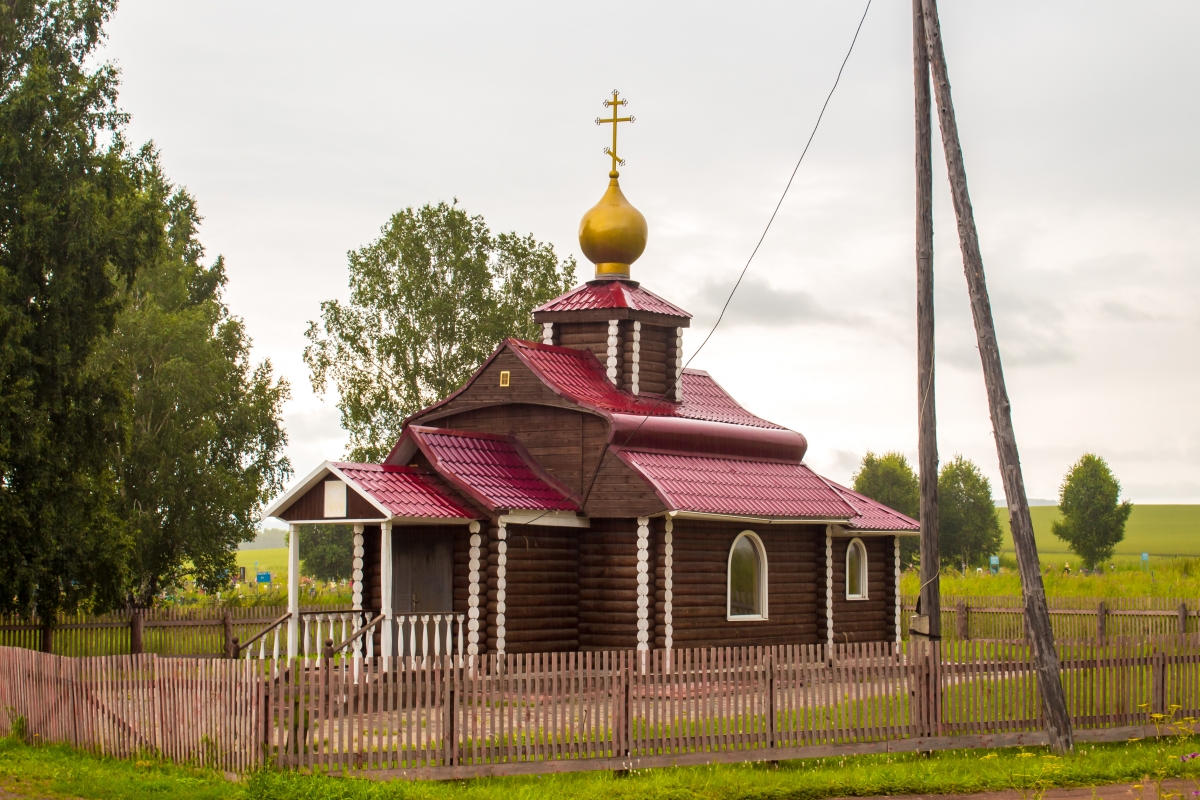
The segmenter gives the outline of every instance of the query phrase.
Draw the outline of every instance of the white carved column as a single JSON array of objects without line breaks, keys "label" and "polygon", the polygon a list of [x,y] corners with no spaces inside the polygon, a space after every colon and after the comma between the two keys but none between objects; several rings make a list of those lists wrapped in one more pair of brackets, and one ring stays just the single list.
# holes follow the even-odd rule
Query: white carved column
[{"label": "white carved column", "polygon": [[664,546],[664,648],[669,651],[673,649],[673,521],[669,517],[665,521]]},{"label": "white carved column", "polygon": [[381,524],[380,569],[381,595],[381,613],[384,617],[381,632],[381,655],[388,656],[394,655],[393,640],[393,620],[394,616],[393,603],[393,524],[389,521]]},{"label": "white carved column", "polygon": [[618,356],[620,343],[619,340],[619,320],[614,319],[608,321],[607,354],[607,377],[614,385],[618,383]]},{"label": "white carved column", "polygon": [[553,345],[553,322],[547,322],[542,324],[542,343],[548,345]]},{"label": "white carved column", "polygon": [[[364,530],[364,525],[354,525],[353,552],[351,582],[351,593],[352,611],[359,612],[362,608],[362,591],[363,559],[365,554],[363,534]],[[362,638],[358,637],[352,645],[353,652],[356,657],[361,654],[363,647]],[[363,624],[361,619],[355,618],[352,625],[355,630]]]},{"label": "white carved column", "polygon": [[649,601],[649,520],[645,517],[640,517],[636,520],[638,524],[637,537],[637,647],[639,651],[649,650],[649,632],[650,628]]},{"label": "white carved column", "polygon": [[480,632],[480,561],[481,547],[480,524],[476,521],[472,521],[469,526],[470,537],[469,562],[468,567],[469,571],[468,624],[468,637],[467,654],[473,656],[479,654]]},{"label": "white carved column", "polygon": [[900,583],[900,536],[894,537],[894,579],[893,583],[894,601],[894,612],[895,640],[898,645],[901,640],[901,606]]},{"label": "white carved column", "polygon": [[833,627],[833,563],[832,559],[833,551],[833,539],[831,526],[827,526],[825,549],[826,577],[826,620],[827,644],[832,647],[834,638]]},{"label": "white carved column", "polygon": [[299,525],[291,524],[289,528],[288,551],[288,610],[290,614],[288,621],[287,655],[289,659],[295,658],[298,652],[300,612],[299,604],[300,590]]},{"label": "white carved column", "polygon": [[499,521],[497,527],[497,580],[496,603],[496,652],[502,656],[505,652],[506,593],[506,568],[507,536],[506,525],[504,521]]},{"label": "white carved column", "polygon": [[675,356],[674,373],[675,377],[674,398],[676,402],[682,402],[682,397],[683,393],[682,388],[683,352],[683,328],[677,327],[675,330]]},{"label": "white carved column", "polygon": [[633,325],[632,343],[631,387],[630,387],[632,394],[639,395],[640,371],[640,354],[641,322],[634,320]]}]

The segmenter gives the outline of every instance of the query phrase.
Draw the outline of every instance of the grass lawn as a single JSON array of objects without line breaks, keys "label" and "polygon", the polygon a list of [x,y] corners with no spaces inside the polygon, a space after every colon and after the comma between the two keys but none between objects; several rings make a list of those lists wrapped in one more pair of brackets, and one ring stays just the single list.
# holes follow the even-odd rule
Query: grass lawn
[{"label": "grass lawn", "polygon": [[[610,772],[449,782],[388,783],[263,771],[235,784],[214,771],[168,765],[151,760],[132,762],[93,757],[62,746],[33,747],[9,741],[0,742],[0,790],[20,795],[92,798],[131,798],[286,800],[354,800],[358,798],[411,798],[479,800],[548,800],[552,798],[586,798],[590,800],[703,800],[790,798],[813,800],[833,797],[890,794],[936,794],[1017,789],[1029,791],[1031,798],[1044,788],[1143,783],[1143,778],[1200,777],[1200,760],[1182,763],[1179,756],[1200,747],[1195,739],[1174,739],[1106,745],[1081,745],[1075,753],[1059,760],[1040,748],[943,752],[927,757],[910,754],[817,759],[769,765],[730,765],[648,770],[619,778]],[[1135,798],[1143,795],[1140,786],[1130,791]],[[1144,796],[1154,796],[1148,785]]]},{"label": "grass lawn", "polygon": [[247,579],[253,582],[255,569],[257,563],[257,570],[271,573],[273,582],[284,585],[287,583],[287,572],[288,552],[287,548],[271,549],[241,550],[236,553],[236,562],[239,567],[246,567]]},{"label": "grass lawn", "polygon": [[[1138,558],[1145,551],[1152,556],[1200,556],[1200,505],[1141,505],[1135,504],[1126,528],[1125,540],[1116,547],[1116,556]],[[1069,548],[1053,535],[1051,525],[1059,516],[1057,506],[1035,506],[1030,508],[1038,549],[1044,563],[1047,556],[1069,557]],[[1001,552],[1012,554],[1014,550],[1009,530],[1007,509],[999,508],[999,513],[1004,539]]]}]

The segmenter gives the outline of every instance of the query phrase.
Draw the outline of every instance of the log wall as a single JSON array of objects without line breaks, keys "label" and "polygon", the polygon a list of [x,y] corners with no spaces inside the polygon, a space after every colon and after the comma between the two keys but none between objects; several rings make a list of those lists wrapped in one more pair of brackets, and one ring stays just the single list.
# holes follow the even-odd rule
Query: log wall
[{"label": "log wall", "polygon": [[846,552],[852,538],[836,537],[833,541],[833,616],[834,643],[892,640],[895,634],[894,619],[895,588],[894,583],[894,546],[892,537],[862,537],[868,557],[868,600],[846,600]]},{"label": "log wall", "polygon": [[[671,382],[669,377],[673,374],[675,354],[675,339],[674,328],[666,328],[642,322],[641,326],[639,348],[639,394],[665,394]],[[633,378],[634,320],[622,320],[621,325],[621,337],[622,385],[628,388],[632,386]]]},{"label": "log wall", "polygon": [[579,531],[579,561],[578,588],[579,602],[579,648],[583,650],[632,649],[637,647],[637,519],[593,519],[591,528]]},{"label": "log wall", "polygon": [[[594,353],[602,365],[607,365],[608,349],[608,321],[593,321],[589,322],[564,323],[554,323],[554,340],[556,345],[578,349],[587,349]],[[620,324],[624,326],[628,321],[622,320]]]},{"label": "log wall", "polygon": [[[516,653],[573,651],[579,648],[579,529],[514,525],[507,528],[505,562],[505,652]],[[498,528],[493,524],[487,536],[487,640],[492,651],[496,648],[498,603],[499,555]]]}]

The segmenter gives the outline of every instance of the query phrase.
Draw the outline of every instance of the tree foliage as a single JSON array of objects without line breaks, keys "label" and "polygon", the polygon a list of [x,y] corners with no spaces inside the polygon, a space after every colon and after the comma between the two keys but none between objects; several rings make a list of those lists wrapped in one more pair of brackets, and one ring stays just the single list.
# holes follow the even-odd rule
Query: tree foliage
[{"label": "tree foliage", "polygon": [[[893,451],[878,455],[868,450],[853,478],[853,490],[914,519],[919,519],[919,478],[903,454]],[[902,537],[901,542],[901,562],[903,568],[907,568],[915,561],[919,548],[919,537]]]},{"label": "tree foliage", "polygon": [[572,257],[559,262],[551,245],[512,233],[493,236],[481,216],[470,216],[454,202],[404,209],[390,219],[375,242],[348,254],[351,288],[349,303],[332,300],[322,304],[321,322],[309,322],[305,354],[314,390],[321,394],[331,379],[339,390],[342,426],[350,433],[350,459],[376,462],[384,457],[398,437],[404,418],[445,396],[462,384],[505,337],[532,338],[538,333],[530,315],[533,308],[573,286],[575,263]]},{"label": "tree foliage", "polygon": [[353,526],[345,525],[315,525],[305,526],[300,535],[301,574],[320,580],[345,580],[351,577],[353,562]]},{"label": "tree foliage", "polygon": [[114,513],[116,482],[111,460],[120,436],[121,394],[114,377],[88,369],[97,344],[113,329],[123,286],[134,278],[140,266],[155,259],[164,244],[165,205],[152,150],[130,151],[121,134],[126,119],[116,106],[117,74],[111,66],[90,63],[115,3],[103,0],[5,2],[0,13],[0,521],[0,611],[49,614],[87,602],[100,609],[122,601],[129,544]]},{"label": "tree foliage", "polygon": [[1111,558],[1117,544],[1123,540],[1125,527],[1133,507],[1129,499],[1119,503],[1120,484],[1103,458],[1087,452],[1068,471],[1060,488],[1059,509],[1063,518],[1054,522],[1052,528],[1054,535],[1066,543],[1074,553],[1082,559],[1085,569],[1095,569],[1098,564]]},{"label": "tree foliage", "polygon": [[234,569],[234,553],[239,543],[255,538],[260,504],[279,491],[291,469],[282,452],[287,440],[280,420],[288,385],[273,379],[270,362],[251,364],[250,343],[241,320],[231,316],[221,297],[227,279],[222,258],[207,267],[202,264],[203,249],[197,239],[198,216],[193,199],[183,190],[172,192],[163,181],[162,194],[169,194],[166,244],[158,258],[143,267],[123,298],[124,304],[113,333],[97,351],[96,372],[114,377],[123,389],[122,435],[117,455],[118,512],[132,539],[129,594],[137,605],[148,606],[159,592],[189,577],[211,592],[226,584]]},{"label": "tree foliage", "polygon": [[954,459],[942,466],[938,481],[939,503],[939,544],[942,566],[958,565],[965,572],[968,567],[984,566],[986,558],[999,552],[1002,540],[999,518],[992,496],[990,482],[973,462],[957,454]]}]

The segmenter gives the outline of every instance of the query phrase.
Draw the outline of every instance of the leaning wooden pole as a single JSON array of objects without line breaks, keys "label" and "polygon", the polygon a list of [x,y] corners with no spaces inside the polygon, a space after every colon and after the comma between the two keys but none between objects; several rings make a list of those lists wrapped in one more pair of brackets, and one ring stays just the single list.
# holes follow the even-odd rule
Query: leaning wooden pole
[{"label": "leaning wooden pole", "polygon": [[915,126],[917,320],[918,389],[918,445],[920,541],[920,593],[921,613],[928,618],[928,634],[931,639],[940,638],[940,551],[938,537],[938,457],[936,435],[933,263],[931,120],[931,99],[928,56],[925,37],[922,0],[913,0],[913,39]]},{"label": "leaning wooden pole", "polygon": [[1059,663],[1052,631],[1011,416],[1011,406],[1006,390],[971,202],[969,197],[962,153],[956,123],[935,0],[922,0],[926,40],[938,109],[939,123],[958,226],[960,243],[989,402],[994,434],[1009,511],[1011,528],[1022,582],[1026,617],[1049,740],[1052,749],[1060,753],[1073,749],[1073,732],[1059,673]]}]

